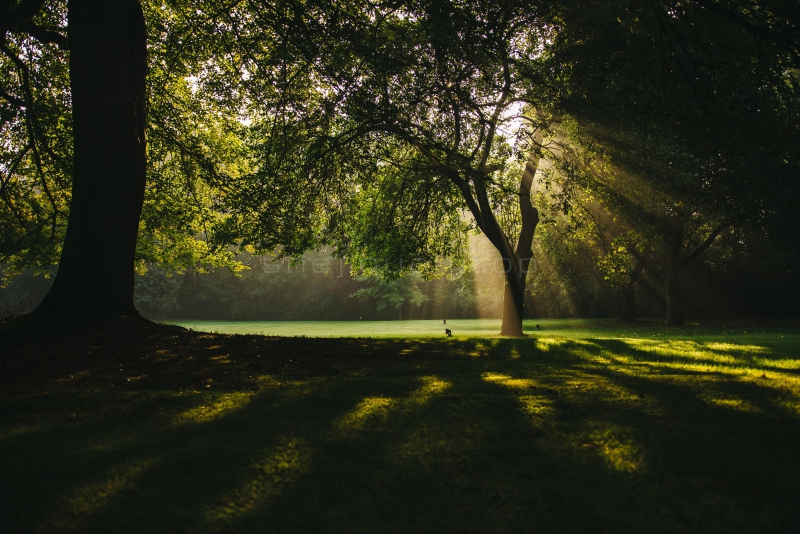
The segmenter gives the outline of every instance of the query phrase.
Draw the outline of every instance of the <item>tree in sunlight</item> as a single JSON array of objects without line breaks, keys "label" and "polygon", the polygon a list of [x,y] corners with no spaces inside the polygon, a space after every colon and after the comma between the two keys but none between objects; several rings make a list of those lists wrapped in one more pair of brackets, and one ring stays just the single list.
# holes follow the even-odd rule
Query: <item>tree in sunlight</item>
[{"label": "tree in sunlight", "polygon": [[[319,128],[300,156],[296,152],[280,160],[281,168],[264,165],[231,206],[231,234],[265,247],[279,245],[271,229],[303,227],[288,234],[303,246],[330,242],[355,265],[390,277],[416,268],[426,272],[444,255],[463,255],[463,233],[475,228],[489,239],[506,265],[503,334],[520,335],[526,283],[540,212],[530,198],[537,180],[547,191],[553,206],[569,217],[588,217],[593,206],[600,267],[616,269],[627,317],[635,317],[633,287],[643,271],[663,287],[669,324],[683,323],[681,273],[727,231],[767,231],[777,240],[795,226],[792,178],[797,168],[796,85],[792,43],[780,37],[782,4],[769,5],[770,16],[739,14],[739,8],[701,2],[677,8],[668,2],[631,2],[628,6],[564,1],[549,6],[486,2],[465,6],[459,3],[366,5],[317,17],[293,15],[292,25],[314,29],[296,44],[298,54],[307,53],[318,102],[308,110],[294,108],[287,115],[263,114],[264,132],[276,122],[291,120],[297,129]],[[601,261],[614,249],[622,262]],[[288,213],[284,206],[287,198],[299,198]],[[763,23],[771,29],[752,30]]]},{"label": "tree in sunlight", "polygon": [[[474,229],[486,235],[506,265],[502,334],[521,335],[525,286],[538,214],[529,198],[540,156],[535,143],[521,142],[513,149],[519,123],[526,123],[521,137],[540,138],[539,118],[520,118],[525,103],[528,80],[522,75],[541,54],[547,37],[547,9],[537,4],[487,0],[473,4],[413,2],[392,4],[354,3],[352,8],[321,14],[324,29],[310,11],[290,20],[294,27],[314,27],[295,45],[299,53],[315,52],[304,68],[311,70],[318,103],[276,115],[254,107],[254,128],[266,133],[277,122],[290,122],[297,131],[318,127],[318,135],[298,161],[295,149],[279,161],[261,160],[260,171],[247,182],[231,204],[231,233],[260,248],[291,244],[298,237],[302,247],[328,241],[357,268],[391,277],[414,269],[431,274],[443,256],[463,257],[464,232]],[[303,227],[287,239],[273,240],[273,227],[292,228]],[[521,159],[514,176],[504,173],[513,155]],[[268,57],[253,56],[260,70],[269,69]],[[511,202],[515,203],[513,221],[500,213]]]}]

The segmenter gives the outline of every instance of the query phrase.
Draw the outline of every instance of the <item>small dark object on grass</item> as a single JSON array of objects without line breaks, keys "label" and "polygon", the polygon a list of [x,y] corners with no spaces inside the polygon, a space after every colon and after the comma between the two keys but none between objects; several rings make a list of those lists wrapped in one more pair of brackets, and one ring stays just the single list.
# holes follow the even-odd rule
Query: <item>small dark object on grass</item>
[{"label": "small dark object on grass", "polygon": [[359,317],[359,321],[362,322],[363,322],[363,317]]},{"label": "small dark object on grass", "polygon": [[446,334],[448,337],[452,337],[452,331],[449,329],[445,329]]},{"label": "small dark object on grass", "polygon": [[535,326],[535,328],[538,332],[540,329],[540,325],[538,323]]},{"label": "small dark object on grass", "polygon": [[443,324],[447,324],[447,322],[446,318],[444,319],[443,320]]}]

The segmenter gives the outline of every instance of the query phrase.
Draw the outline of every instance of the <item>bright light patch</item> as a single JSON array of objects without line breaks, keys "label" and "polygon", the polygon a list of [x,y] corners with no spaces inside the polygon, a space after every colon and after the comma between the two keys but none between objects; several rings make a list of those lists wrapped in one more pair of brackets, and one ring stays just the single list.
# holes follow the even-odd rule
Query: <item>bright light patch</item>
[{"label": "bright light patch", "polygon": [[250,402],[253,393],[236,392],[220,394],[215,399],[207,399],[203,405],[197,406],[181,413],[176,416],[173,421],[174,424],[201,423],[209,422],[242,408]]},{"label": "bright light patch", "polygon": [[385,419],[388,415],[390,408],[397,403],[396,399],[389,397],[367,397],[360,402],[352,411],[344,415],[335,425],[337,429],[349,431],[360,431],[369,421],[377,419]]},{"label": "bright light patch", "polygon": [[409,396],[408,401],[418,404],[426,403],[433,395],[440,394],[451,387],[452,383],[440,379],[435,376],[422,376],[423,386],[418,389],[413,391]]},{"label": "bright light patch", "polygon": [[741,399],[716,397],[708,395],[701,395],[700,398],[708,404],[727,409],[750,413],[762,413],[761,409],[748,402]]},{"label": "bright light patch", "polygon": [[482,379],[486,381],[498,384],[509,388],[518,389],[525,389],[537,387],[537,383],[531,379],[516,379],[508,375],[490,372],[482,374]]},{"label": "bright light patch", "polygon": [[699,359],[708,360],[717,363],[735,363],[734,357],[729,354],[721,354],[706,350],[700,344],[689,341],[669,341],[665,342],[652,340],[632,339],[626,341],[628,345],[639,350],[660,356],[667,356],[690,359],[690,360]]},{"label": "bright light patch", "polygon": [[538,350],[545,352],[549,351],[551,347],[555,347],[566,344],[568,340],[562,339],[558,339],[550,337],[545,337],[541,338],[536,338],[536,345]]},{"label": "bright light patch", "polygon": [[765,347],[753,345],[738,345],[730,343],[723,343],[709,342],[709,343],[702,344],[709,349],[717,351],[731,351],[753,353],[766,353],[770,351]]},{"label": "bright light patch", "polygon": [[547,417],[552,415],[555,411],[552,405],[552,401],[545,396],[529,395],[521,395],[519,399],[522,411],[526,414],[533,417]]}]

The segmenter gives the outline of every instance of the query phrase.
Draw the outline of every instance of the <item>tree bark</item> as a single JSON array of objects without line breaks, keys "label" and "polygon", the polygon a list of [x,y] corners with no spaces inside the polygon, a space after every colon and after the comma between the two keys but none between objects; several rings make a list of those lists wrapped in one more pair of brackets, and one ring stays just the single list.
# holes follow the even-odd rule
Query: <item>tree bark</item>
[{"label": "tree bark", "polygon": [[665,288],[667,315],[667,324],[671,326],[682,326],[684,321],[680,283],[680,275],[683,265],[680,256],[683,242],[684,230],[684,221],[681,219],[674,224],[670,239],[670,243],[667,261],[667,275],[665,279]]},{"label": "tree bark", "polygon": [[501,335],[510,336],[523,336],[522,324],[524,300],[525,281],[524,277],[526,273],[522,273],[521,277],[518,269],[512,269],[511,272],[507,272],[505,276],[504,290],[503,311],[501,331]]},{"label": "tree bark", "polygon": [[631,322],[636,321],[636,284],[641,273],[644,268],[644,264],[638,260],[635,266],[630,274],[628,282],[622,291],[622,311],[620,320],[626,322]]},{"label": "tree bark", "polygon": [[[538,211],[533,207],[531,199],[533,180],[538,167],[538,159],[533,151],[528,159],[520,182],[519,199],[522,224],[516,248],[512,254],[502,254],[505,272],[503,315],[501,330],[501,335],[514,336],[523,336],[522,324],[525,288],[527,276],[532,256],[532,247],[534,232],[539,220]],[[537,132],[536,142],[541,144],[541,134]]]},{"label": "tree bark", "polygon": [[73,111],[74,147],[73,188],[67,233],[57,275],[52,288],[36,312],[104,316],[139,316],[133,303],[135,249],[145,187],[145,101],[146,35],[144,18],[139,0],[70,0],[68,4],[68,33],[70,53],[70,76]]},{"label": "tree bark", "polygon": [[630,282],[622,289],[622,314],[621,312],[620,320],[624,322],[634,322],[636,319],[636,290],[634,282]]},{"label": "tree bark", "polygon": [[[501,335],[521,336],[525,285],[529,265],[532,259],[532,244],[534,232],[539,220],[538,212],[531,203],[531,193],[534,175],[538,169],[539,153],[537,148],[542,146],[542,132],[540,128],[536,128],[533,133],[533,145],[520,181],[519,194],[519,204],[522,224],[516,248],[501,227],[494,213],[494,208],[487,191],[486,186],[490,173],[497,169],[487,164],[491,151],[498,121],[502,111],[507,108],[511,87],[511,77],[509,71],[509,62],[506,57],[503,61],[506,83],[501,96],[488,123],[489,127],[485,137],[482,142],[483,152],[477,169],[471,167],[463,177],[462,171],[452,167],[444,169],[450,179],[460,190],[463,198],[478,227],[501,255],[506,268],[503,315]],[[454,150],[458,150],[459,141],[456,141]]]}]

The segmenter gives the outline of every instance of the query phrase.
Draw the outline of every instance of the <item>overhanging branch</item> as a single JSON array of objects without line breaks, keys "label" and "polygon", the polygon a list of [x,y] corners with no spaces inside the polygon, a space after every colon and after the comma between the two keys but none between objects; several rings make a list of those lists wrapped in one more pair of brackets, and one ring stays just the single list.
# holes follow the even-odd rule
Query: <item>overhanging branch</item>
[{"label": "overhanging branch", "polygon": [[685,266],[691,263],[699,257],[705,250],[709,248],[718,235],[727,227],[727,224],[723,224],[716,228],[709,236],[696,250],[686,257],[681,260],[681,266]]}]

